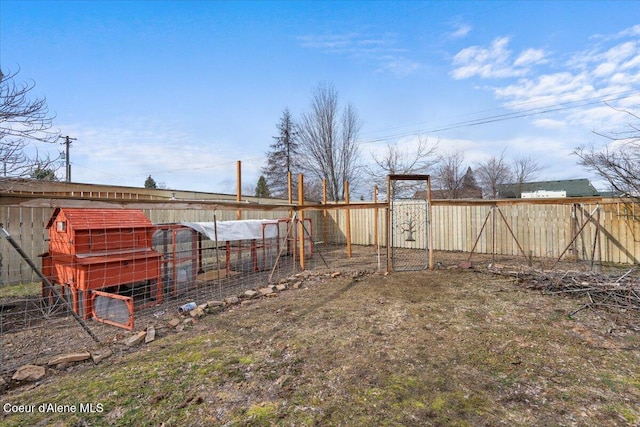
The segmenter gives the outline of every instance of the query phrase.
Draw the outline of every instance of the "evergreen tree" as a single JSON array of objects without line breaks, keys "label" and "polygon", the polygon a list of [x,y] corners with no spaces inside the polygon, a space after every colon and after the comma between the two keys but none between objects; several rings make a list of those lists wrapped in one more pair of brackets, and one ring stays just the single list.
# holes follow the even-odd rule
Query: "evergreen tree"
[{"label": "evergreen tree", "polygon": [[38,167],[31,173],[31,178],[38,180],[45,181],[57,181],[57,178],[55,174],[55,171],[52,169]]},{"label": "evergreen tree", "polygon": [[260,198],[270,197],[270,191],[266,181],[265,177],[261,175],[258,180],[256,187],[255,193],[255,197],[262,197]]},{"label": "evergreen tree", "polygon": [[298,134],[296,126],[289,110],[285,108],[279,123],[277,124],[278,136],[273,137],[274,143],[269,146],[271,150],[267,154],[267,165],[262,170],[264,177],[272,195],[276,197],[287,197],[288,193],[287,171],[292,173],[293,189],[293,194],[296,194],[295,178],[300,171],[298,159],[299,153]]},{"label": "evergreen tree", "polygon": [[468,167],[467,171],[463,177],[462,185],[462,189],[465,191],[476,191],[480,189],[480,187],[477,182],[471,167]]},{"label": "evergreen tree", "polygon": [[145,180],[144,187],[148,189],[156,189],[157,187],[155,180],[149,175],[147,179]]}]

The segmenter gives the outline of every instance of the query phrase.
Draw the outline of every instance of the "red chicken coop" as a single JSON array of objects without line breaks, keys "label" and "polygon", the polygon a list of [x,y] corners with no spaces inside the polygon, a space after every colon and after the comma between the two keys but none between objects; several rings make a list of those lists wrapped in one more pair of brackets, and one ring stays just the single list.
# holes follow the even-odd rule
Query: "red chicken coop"
[{"label": "red chicken coop", "polygon": [[92,317],[97,320],[133,329],[133,306],[142,300],[143,305],[162,303],[161,254],[153,250],[152,239],[155,228],[142,211],[126,209],[58,208],[54,212],[47,226],[49,233],[49,250],[43,257],[43,271],[53,284],[62,286],[62,293],[72,304],[73,310],[84,319]]}]

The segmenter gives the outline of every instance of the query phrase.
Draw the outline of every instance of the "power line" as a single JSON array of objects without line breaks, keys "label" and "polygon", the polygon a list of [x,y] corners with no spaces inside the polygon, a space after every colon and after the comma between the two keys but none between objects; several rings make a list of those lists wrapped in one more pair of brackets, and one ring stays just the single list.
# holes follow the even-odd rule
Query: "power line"
[{"label": "power line", "polygon": [[[361,144],[367,144],[386,141],[390,139],[418,135],[425,133],[434,133],[461,128],[526,117],[560,111],[597,104],[603,102],[615,101],[632,97],[640,94],[637,90],[633,90],[587,98],[575,101],[569,101],[544,107],[536,107],[519,111],[490,116],[484,117],[478,119],[458,122],[443,126],[425,130],[419,130],[388,135],[377,138],[361,141]],[[534,102],[541,102],[539,101],[527,101],[529,102],[518,104],[511,104],[512,106],[525,105]]]},{"label": "power line", "polygon": [[[619,92],[585,98],[573,101],[562,102],[542,107],[537,107],[501,114],[491,115],[472,120],[461,121],[425,130],[416,130],[388,135],[361,141],[360,144],[369,144],[386,141],[390,139],[399,138],[427,133],[436,133],[456,129],[481,125],[503,121],[568,110],[580,107],[629,98],[640,94],[637,90],[628,90]],[[153,171],[140,174],[133,174],[128,176],[116,175],[122,178],[131,178],[151,174],[169,173],[210,169],[235,163],[236,159],[198,167],[186,167]],[[511,108],[545,101],[552,98],[510,104],[506,107],[483,111],[493,111],[507,108]],[[260,156],[242,160],[248,162],[265,159],[265,155]],[[70,175],[69,157],[67,153],[67,176],[69,181]],[[69,144],[69,140],[77,140],[67,136],[65,144]],[[113,175],[104,171],[105,175]]]}]

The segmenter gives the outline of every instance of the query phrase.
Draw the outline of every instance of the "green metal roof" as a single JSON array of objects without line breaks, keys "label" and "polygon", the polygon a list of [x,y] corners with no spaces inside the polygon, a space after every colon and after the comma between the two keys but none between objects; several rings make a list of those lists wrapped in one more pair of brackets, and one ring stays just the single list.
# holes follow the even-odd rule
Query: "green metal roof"
[{"label": "green metal roof", "polygon": [[571,180],[543,181],[523,183],[519,186],[516,184],[506,184],[499,186],[499,192],[501,197],[506,198],[520,198],[522,192],[534,192],[538,190],[551,191],[566,191],[567,197],[579,197],[600,196],[598,190],[592,185],[588,179],[575,179]]}]

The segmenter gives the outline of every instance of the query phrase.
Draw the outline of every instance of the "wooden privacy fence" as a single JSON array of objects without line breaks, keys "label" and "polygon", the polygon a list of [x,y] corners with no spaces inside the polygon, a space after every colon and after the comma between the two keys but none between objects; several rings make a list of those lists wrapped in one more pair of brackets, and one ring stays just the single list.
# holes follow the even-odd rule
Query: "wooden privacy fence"
[{"label": "wooden privacy fence", "polygon": [[434,246],[436,250],[471,252],[476,242],[475,252],[510,256],[522,255],[522,251],[528,256],[557,259],[561,256],[578,260],[592,260],[611,263],[640,264],[640,207],[637,202],[625,199],[581,199],[528,200],[524,202],[520,198],[517,202],[507,201],[467,203],[436,201],[432,205]]},{"label": "wooden privacy fence", "polygon": [[[587,199],[504,200],[494,201],[482,200],[432,201],[432,230],[434,250],[468,252],[513,256],[525,255],[529,257],[558,259],[561,255],[568,259],[627,264],[640,264],[640,204],[627,199],[612,199],[591,198]],[[374,245],[373,229],[375,220],[372,209],[351,210],[351,243],[355,245]],[[333,226],[342,231],[346,229],[344,212],[329,208],[327,212]],[[378,230],[384,230],[386,223],[386,209],[378,209]],[[380,244],[386,245],[385,232],[380,234]],[[417,247],[423,247],[427,242],[417,242]]]},{"label": "wooden privacy fence", "polygon": [[[522,255],[555,259],[559,258],[628,264],[640,264],[640,205],[629,200],[590,198],[586,199],[568,199],[476,201],[466,200],[450,201],[434,200],[432,204],[432,222],[430,228],[435,251],[453,251],[516,256]],[[348,205],[311,207],[303,214],[313,222],[313,241],[327,244],[371,246],[377,244],[386,247],[387,219],[386,204],[382,203],[368,207],[360,203],[357,209],[347,209]],[[39,262],[38,256],[48,249],[46,225],[53,211],[53,207],[31,207],[4,205],[0,207],[0,220],[30,258]],[[215,212],[218,220],[236,220],[236,211],[192,208],[171,209],[169,205],[156,208],[144,208],[145,213],[153,223],[165,223],[185,221],[212,221]],[[37,280],[30,269],[7,243],[0,240],[0,285],[31,282]],[[290,211],[284,208],[260,210],[254,206],[241,210],[243,219],[268,219],[289,217]],[[426,242],[414,242],[415,248],[425,248]]]}]

